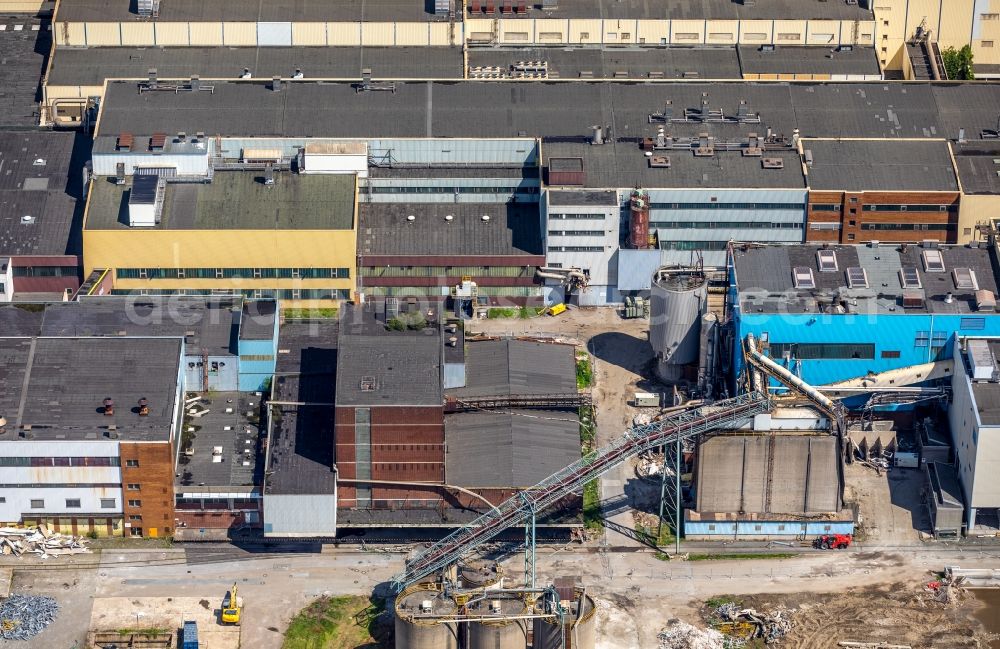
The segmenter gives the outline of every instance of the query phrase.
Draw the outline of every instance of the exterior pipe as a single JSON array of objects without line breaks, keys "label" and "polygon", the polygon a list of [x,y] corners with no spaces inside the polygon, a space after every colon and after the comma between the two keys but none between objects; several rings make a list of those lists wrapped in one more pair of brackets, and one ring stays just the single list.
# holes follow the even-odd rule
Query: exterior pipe
[{"label": "exterior pipe", "polygon": [[746,338],[746,347],[748,355],[753,357],[756,362],[769,374],[791,388],[803,394],[818,404],[827,411],[835,412],[835,403],[819,391],[782,366],[760,353],[757,349],[756,342],[752,334],[748,334]]}]

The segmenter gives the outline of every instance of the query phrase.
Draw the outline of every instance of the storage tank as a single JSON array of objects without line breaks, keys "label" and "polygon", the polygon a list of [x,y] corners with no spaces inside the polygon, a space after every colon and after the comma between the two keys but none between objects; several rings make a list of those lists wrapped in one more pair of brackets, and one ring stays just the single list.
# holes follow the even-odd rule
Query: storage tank
[{"label": "storage tank", "polygon": [[[561,604],[564,611],[562,617],[544,618],[536,618],[533,622],[533,649],[595,649],[596,639],[595,616],[595,604],[593,599],[587,595],[583,588],[574,588],[572,600],[563,600]],[[542,598],[536,605],[536,612],[549,612],[552,603],[546,598]]]},{"label": "storage tank", "polygon": [[637,189],[631,193],[630,202],[629,229],[630,233],[629,240],[629,247],[635,249],[646,249],[650,247],[649,242],[649,196],[645,190]]},{"label": "storage tank", "polygon": [[458,649],[458,624],[454,622],[437,622],[434,616],[442,616],[455,615],[458,610],[457,604],[450,598],[445,596],[438,586],[431,584],[418,584],[406,589],[398,595],[395,601],[395,649]]},{"label": "storage tank", "polygon": [[652,277],[649,340],[657,361],[655,372],[660,379],[668,383],[676,383],[684,379],[684,366],[695,363],[699,360],[701,320],[707,304],[707,280],[704,273],[689,269],[673,268],[660,268]]},{"label": "storage tank", "polygon": [[[526,649],[527,643],[528,619],[499,619],[484,621],[472,621],[468,623],[468,642],[465,649]],[[527,604],[521,599],[512,597],[492,599],[487,591],[485,598],[471,603],[467,608],[468,613],[472,618],[478,615],[487,616],[501,615],[512,616],[523,616],[528,613]]]}]

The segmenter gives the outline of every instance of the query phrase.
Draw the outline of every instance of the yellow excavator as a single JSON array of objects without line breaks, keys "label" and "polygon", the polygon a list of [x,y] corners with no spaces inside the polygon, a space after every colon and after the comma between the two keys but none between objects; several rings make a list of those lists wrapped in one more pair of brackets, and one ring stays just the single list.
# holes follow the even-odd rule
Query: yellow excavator
[{"label": "yellow excavator", "polygon": [[221,612],[221,620],[223,624],[229,624],[240,625],[243,605],[243,601],[238,595],[237,585],[234,583],[233,587],[227,593],[222,603]]}]

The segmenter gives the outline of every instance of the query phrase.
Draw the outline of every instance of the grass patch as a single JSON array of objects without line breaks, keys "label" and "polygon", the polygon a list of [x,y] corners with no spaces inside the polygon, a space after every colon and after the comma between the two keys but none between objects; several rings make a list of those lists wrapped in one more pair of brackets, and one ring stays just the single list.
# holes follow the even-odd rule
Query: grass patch
[{"label": "grass patch", "polygon": [[645,538],[659,547],[665,546],[674,542],[674,537],[670,530],[670,526],[666,524],[648,527],[640,523],[636,523],[634,529],[638,535]]},{"label": "grass patch", "polygon": [[519,318],[524,319],[529,319],[540,315],[545,312],[546,308],[544,307],[534,307],[522,306],[518,311]]},{"label": "grass patch", "polygon": [[778,560],[792,558],[799,556],[799,553],[707,553],[703,554],[688,554],[688,561],[736,560],[757,560],[774,559]]},{"label": "grass patch", "polygon": [[576,359],[576,377],[578,389],[584,389],[593,386],[593,370],[589,356],[585,354]]},{"label": "grass patch", "polygon": [[596,531],[603,529],[599,480],[595,479],[585,485],[583,492],[583,511],[584,527],[589,530]]},{"label": "grass patch", "polygon": [[282,649],[377,649],[390,647],[388,635],[380,627],[378,618],[385,609],[384,600],[359,596],[347,596],[329,597],[323,596],[314,601],[292,619],[284,638]]},{"label": "grass patch", "polygon": [[731,603],[736,605],[742,607],[742,601],[734,596],[728,595],[723,595],[710,598],[705,601],[706,608],[707,607],[714,610],[720,607]]},{"label": "grass patch", "polygon": [[305,319],[329,319],[336,318],[338,313],[338,308],[288,308],[283,310],[283,314],[286,320]]},{"label": "grass patch", "polygon": [[512,307],[508,308],[496,307],[487,309],[487,318],[492,319],[513,318],[519,316],[519,310]]}]

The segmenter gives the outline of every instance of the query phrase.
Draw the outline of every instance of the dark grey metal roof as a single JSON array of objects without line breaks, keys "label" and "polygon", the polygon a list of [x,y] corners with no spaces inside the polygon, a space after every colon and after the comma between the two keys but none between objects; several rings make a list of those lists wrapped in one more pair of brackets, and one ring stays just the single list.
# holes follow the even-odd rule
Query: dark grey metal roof
[{"label": "dark grey metal roof", "polygon": [[305,77],[316,79],[360,79],[362,68],[370,68],[374,79],[394,79],[463,78],[463,60],[461,48],[435,47],[150,47],[143,48],[108,47],[104,48],[57,48],[46,81],[48,86],[81,85],[102,85],[105,79],[146,79],[149,68],[156,68],[158,79],[187,79],[196,74],[203,79],[237,79],[247,68],[253,77],[268,80],[274,76],[291,77],[298,68]]},{"label": "dark grey metal roof", "polygon": [[[81,185],[79,168],[72,168],[74,147],[78,140],[82,150],[86,147],[85,138],[70,132],[8,131],[0,133],[0,169],[4,170],[0,178],[0,255],[51,255],[78,254],[79,245],[75,241],[73,225]],[[0,44],[6,36],[4,32],[0,32]]]},{"label": "dark grey metal roof", "polygon": [[1,23],[6,29],[0,32],[0,82],[4,91],[0,95],[0,126],[36,127],[39,121],[38,108],[40,79],[45,68],[52,41],[51,23],[47,20],[42,21],[27,15],[21,15],[14,17],[4,17]]},{"label": "dark grey metal roof", "polygon": [[[754,436],[717,436],[706,439],[699,445],[696,496],[696,510],[703,513],[722,513],[796,515],[839,513],[841,506],[838,475],[838,456],[835,437],[829,436],[806,435],[800,436],[776,435],[773,446],[766,435]],[[768,472],[773,476],[771,482],[766,479]]]},{"label": "dark grey metal roof", "polygon": [[466,342],[466,386],[450,390],[447,394],[459,397],[548,394],[571,394],[577,392],[574,347],[566,345],[513,340]]},{"label": "dark grey metal roof", "polygon": [[981,420],[984,425],[1000,425],[1000,383],[992,382],[978,382],[972,384],[972,390],[978,414]]},{"label": "dark grey metal roof", "polygon": [[[823,246],[799,244],[784,245],[775,244],[766,246],[736,246],[733,255],[741,305],[745,313],[815,313],[830,309],[823,302],[844,306],[851,313],[903,313],[903,292],[898,272],[903,268],[915,269],[920,281],[920,294],[924,299],[924,307],[904,309],[908,313],[971,313],[977,310],[974,290],[957,288],[952,272],[955,268],[968,268],[974,272],[979,289],[997,294],[998,288],[995,252],[992,247],[977,247],[940,245],[935,249],[941,253],[946,272],[926,272],[921,256],[924,249],[916,245],[898,246]],[[846,273],[849,267],[861,267],[867,272],[869,288],[849,288]],[[816,252],[822,249],[832,251],[836,256],[838,271],[820,272]],[[811,268],[815,289],[795,288],[793,268]]]},{"label": "dark grey metal roof", "polygon": [[[538,203],[364,203],[359,204],[358,248],[361,254],[386,255],[439,255],[462,256],[503,255],[543,255]],[[415,217],[412,222],[407,219],[411,214]],[[445,219],[449,214],[453,217],[450,222]],[[482,220],[484,215],[491,217],[487,221]]]},{"label": "dark grey metal roof", "polygon": [[277,302],[268,300],[244,302],[240,320],[240,331],[239,335],[241,340],[271,340],[274,335],[275,322],[277,315]]},{"label": "dark grey metal roof", "polygon": [[810,188],[816,190],[878,191],[959,191],[947,141],[837,140],[805,140],[802,144],[803,149],[811,151],[813,163],[807,169],[807,181]]},{"label": "dark grey metal roof", "polygon": [[954,144],[954,150],[956,166],[964,194],[995,194],[1000,193],[1000,146],[995,143],[983,142],[974,144]]},{"label": "dark grey metal roof", "polygon": [[[427,13],[427,3],[408,0],[380,0],[376,2],[363,2],[359,0],[270,0],[263,2],[256,0],[244,0],[236,2],[220,0],[164,0],[160,6],[158,21],[203,22],[233,21],[252,22],[300,21],[305,22],[328,21],[418,21],[434,19],[434,15]],[[73,0],[60,3],[56,17],[60,22],[107,21],[129,22],[139,20],[135,2],[121,2],[117,0]]]},{"label": "dark grey metal roof", "polygon": [[[112,297],[88,298],[78,302],[51,303],[27,307],[19,305],[0,306],[0,329],[11,335],[70,337],[185,337],[187,353],[199,353],[203,349],[214,355],[236,354],[234,334],[243,302],[238,299],[215,299],[175,296],[171,297]],[[275,314],[262,310],[254,316],[260,329],[254,329],[256,335],[273,326]]]},{"label": "dark grey metal roof", "polygon": [[803,137],[857,137],[954,138],[963,127],[970,136],[995,127],[1000,87],[994,84],[784,83],[656,83],[470,82],[397,82],[395,92],[358,92],[348,83],[288,82],[280,92],[272,92],[264,82],[216,82],[214,93],[136,92],[136,82],[111,82],[105,95],[99,132],[113,137],[122,131],[144,136],[156,132],[202,132],[232,136],[372,137],[502,137],[533,136],[582,138],[590,135],[592,124],[610,125],[613,138],[631,138],[654,135],[657,127],[649,122],[649,113],[662,110],[669,99],[677,110],[699,106],[706,92],[710,105],[734,115],[741,100],[761,116],[761,124],[730,126],[694,123],[670,125],[674,135],[690,135],[705,131],[720,137],[771,130],[789,136],[798,127]]},{"label": "dark grey metal roof", "polygon": [[[198,405],[208,410],[206,414],[185,424],[197,427],[191,443],[192,454],[182,454],[179,459],[177,485],[177,492],[199,492],[201,486],[216,487],[250,487],[258,483],[263,466],[263,457],[258,452],[259,428],[245,413],[252,412],[256,414],[260,409],[261,399],[252,393],[224,392],[212,392],[209,398],[202,397]],[[222,449],[220,462],[214,459],[218,448]]]},{"label": "dark grey metal roof", "polygon": [[379,322],[374,321],[370,312],[345,306],[342,310],[337,354],[336,405],[341,406],[442,406],[442,368],[443,342],[439,328],[431,326],[419,331],[389,331]]},{"label": "dark grey metal roof", "polygon": [[849,50],[809,46],[776,47],[770,50],[755,46],[739,46],[740,65],[744,74],[874,75],[878,77],[881,73],[875,49],[871,47],[856,46]]},{"label": "dark grey metal roof", "polygon": [[736,50],[732,47],[650,47],[634,48],[568,47],[507,48],[485,48],[469,47],[469,69],[478,66],[496,66],[509,71],[511,65],[523,61],[547,61],[549,78],[569,79],[588,78],[616,78],[647,79],[654,73],[665,79],[697,78],[706,79],[742,79]]},{"label": "dark grey metal roof", "polygon": [[514,410],[505,413],[479,412],[452,414],[445,416],[446,456],[445,483],[466,487],[529,487],[581,458],[578,416],[574,413]]},{"label": "dark grey metal roof", "polygon": [[617,191],[584,191],[562,190],[552,190],[547,193],[549,207],[576,206],[613,206],[618,205]]},{"label": "dark grey metal roof", "polygon": [[610,142],[599,146],[581,142],[542,142],[543,162],[559,156],[572,155],[581,156],[584,162],[585,186],[593,188],[616,188],[641,186],[648,189],[663,188],[766,188],[801,189],[806,186],[798,153],[792,150],[767,151],[764,157],[782,159],[783,167],[779,169],[764,168],[761,157],[743,157],[739,151],[716,151],[715,156],[697,157],[692,151],[676,150],[662,151],[670,160],[669,168],[653,167],[636,142]]},{"label": "dark grey metal roof", "polygon": [[335,409],[332,405],[335,393],[339,323],[334,318],[304,322],[294,321],[283,323],[280,332],[274,394],[276,401],[303,402],[315,405],[273,406],[281,416],[275,418],[265,492],[272,494],[332,494],[335,486],[334,461],[334,423]]},{"label": "dark grey metal roof", "polygon": [[[178,339],[113,338],[0,338],[0,408],[15,435],[25,432],[24,439],[75,440],[167,441],[171,434],[183,342]],[[150,413],[142,418],[138,414],[139,398],[148,398]],[[112,398],[115,405],[113,416],[104,415],[103,400]]]}]

